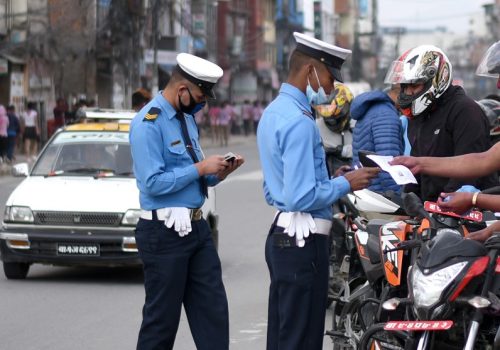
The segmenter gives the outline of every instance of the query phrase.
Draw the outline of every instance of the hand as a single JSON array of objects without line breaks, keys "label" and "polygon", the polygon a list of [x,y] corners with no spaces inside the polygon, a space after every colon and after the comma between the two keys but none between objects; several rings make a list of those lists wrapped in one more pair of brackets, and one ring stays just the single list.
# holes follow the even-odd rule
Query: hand
[{"label": "hand", "polygon": [[336,171],[334,175],[334,177],[343,176],[348,172],[352,170],[352,168],[351,167],[347,165],[342,165],[344,166],[339,167]]},{"label": "hand", "polygon": [[190,214],[188,208],[180,207],[171,207],[173,208],[168,208],[165,220],[165,224],[168,228],[172,228],[174,225],[174,230],[178,232],[180,237],[184,237],[192,231]]},{"label": "hand", "polygon": [[470,233],[468,237],[466,238],[470,239],[483,242],[487,240],[489,238],[496,232],[500,232],[500,221],[495,221],[494,223],[487,227],[481,230],[474,232]]},{"label": "hand", "polygon": [[220,181],[224,180],[227,176],[238,168],[244,163],[244,158],[240,155],[236,155],[236,158],[232,161],[224,161],[228,164],[227,165],[224,169],[216,173],[216,175]]},{"label": "hand", "polygon": [[462,214],[469,210],[472,206],[472,201],[473,193],[467,192],[456,192],[452,193],[441,193],[438,199],[437,203],[442,210],[454,212],[458,214]]},{"label": "hand", "polygon": [[220,171],[224,170],[228,164],[224,159],[223,155],[213,155],[195,164],[196,167],[200,176],[216,174]]},{"label": "hand", "polygon": [[393,158],[394,159],[389,162],[389,164],[394,165],[402,165],[408,168],[413,174],[417,174],[421,171],[421,167],[419,158],[418,157],[406,156],[398,156]]},{"label": "hand", "polygon": [[296,236],[296,242],[298,247],[303,247],[305,244],[305,240],[309,235],[309,233],[315,233],[317,229],[314,221],[310,213],[293,212],[291,216],[290,222],[288,227],[283,231],[291,237]]},{"label": "hand", "polygon": [[360,190],[365,188],[370,185],[370,180],[377,176],[380,172],[380,168],[370,167],[365,167],[360,169],[354,170],[345,174],[344,176],[349,182],[352,191]]}]

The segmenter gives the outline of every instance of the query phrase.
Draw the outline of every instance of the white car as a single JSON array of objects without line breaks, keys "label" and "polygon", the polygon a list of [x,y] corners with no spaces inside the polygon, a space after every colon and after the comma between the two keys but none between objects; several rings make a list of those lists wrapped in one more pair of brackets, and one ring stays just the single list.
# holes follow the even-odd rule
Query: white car
[{"label": "white car", "polygon": [[[140,215],[139,194],[133,174],[129,140],[129,124],[135,113],[131,111],[87,111],[87,118],[84,123],[70,125],[57,131],[41,152],[30,173],[26,163],[14,166],[14,175],[26,177],[11,194],[6,203],[5,213],[0,232],[0,251],[6,277],[12,279],[24,279],[32,263],[60,265],[104,265],[111,266],[133,264],[140,264],[134,234],[135,226]],[[218,217],[215,210],[215,190],[209,187],[209,196],[202,209],[211,229],[216,247],[218,242]]]}]

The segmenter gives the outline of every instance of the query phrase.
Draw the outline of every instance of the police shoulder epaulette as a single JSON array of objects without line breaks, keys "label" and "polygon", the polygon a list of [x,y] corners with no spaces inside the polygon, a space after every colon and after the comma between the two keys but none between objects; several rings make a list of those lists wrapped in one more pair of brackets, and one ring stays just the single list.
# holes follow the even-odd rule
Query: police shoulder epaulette
[{"label": "police shoulder epaulette", "polygon": [[154,122],[157,118],[159,114],[161,111],[161,109],[156,107],[152,107],[146,114],[143,120],[144,121]]},{"label": "police shoulder epaulette", "polygon": [[302,113],[312,119],[314,119],[314,117],[312,113],[308,111],[304,110],[302,110]]}]

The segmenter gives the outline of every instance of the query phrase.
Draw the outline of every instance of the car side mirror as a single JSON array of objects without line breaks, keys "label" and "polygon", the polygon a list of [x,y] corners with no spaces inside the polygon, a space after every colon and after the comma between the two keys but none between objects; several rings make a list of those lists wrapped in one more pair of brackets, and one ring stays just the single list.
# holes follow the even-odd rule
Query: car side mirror
[{"label": "car side mirror", "polygon": [[12,168],[12,175],[15,177],[27,177],[29,174],[29,168],[28,163],[21,163],[14,165]]}]

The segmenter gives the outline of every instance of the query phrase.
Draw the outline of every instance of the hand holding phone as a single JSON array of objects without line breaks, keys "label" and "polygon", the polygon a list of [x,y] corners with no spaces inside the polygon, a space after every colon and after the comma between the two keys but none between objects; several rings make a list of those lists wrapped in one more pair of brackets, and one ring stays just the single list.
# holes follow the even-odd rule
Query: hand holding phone
[{"label": "hand holding phone", "polygon": [[234,162],[236,159],[236,155],[234,153],[230,152],[229,152],[224,155],[224,160],[228,162]]}]

